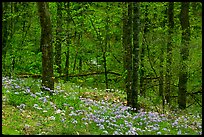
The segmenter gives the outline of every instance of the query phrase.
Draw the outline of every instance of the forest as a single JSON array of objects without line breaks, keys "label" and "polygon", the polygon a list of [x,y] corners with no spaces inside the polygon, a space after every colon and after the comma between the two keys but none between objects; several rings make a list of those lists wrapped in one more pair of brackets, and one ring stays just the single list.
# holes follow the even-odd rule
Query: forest
[{"label": "forest", "polygon": [[2,2],[2,134],[7,135],[202,135],[202,2],[196,2]]}]

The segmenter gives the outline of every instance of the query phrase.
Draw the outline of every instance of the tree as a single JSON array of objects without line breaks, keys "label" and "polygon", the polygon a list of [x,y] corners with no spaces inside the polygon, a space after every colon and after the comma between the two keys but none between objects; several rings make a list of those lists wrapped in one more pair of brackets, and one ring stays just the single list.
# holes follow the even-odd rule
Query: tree
[{"label": "tree", "polygon": [[190,38],[190,32],[189,15],[189,2],[182,2],[181,5],[180,20],[182,31],[182,37],[180,51],[181,59],[180,57],[180,62],[179,79],[179,83],[178,100],[178,104],[180,109],[185,109],[186,107],[186,95],[187,89],[188,71],[188,62],[187,64],[189,53],[189,47],[188,49]]},{"label": "tree", "polygon": [[61,76],[61,51],[62,35],[62,8],[63,4],[62,6],[63,3],[61,2],[57,2],[57,21],[56,34],[56,38],[55,51],[56,55],[55,53],[55,63],[57,66],[57,71]]},{"label": "tree", "polygon": [[172,76],[171,70],[171,66],[170,68],[172,61],[172,50],[173,40],[172,35],[173,37],[174,21],[174,11],[173,13],[174,6],[174,2],[169,2],[168,5],[168,14],[167,12],[168,16],[168,38],[167,49],[166,68],[166,89],[165,94],[166,92],[165,98],[168,104],[169,102],[170,104],[170,100],[171,86],[171,74]]},{"label": "tree", "polygon": [[140,25],[140,10],[139,6],[140,6],[139,2],[134,2],[133,5],[134,12],[133,17],[133,53],[132,51],[133,57],[132,56],[133,60],[133,66],[132,83],[132,107],[137,109],[135,111],[137,112],[139,108],[138,107],[138,90],[139,92],[138,79],[139,77],[138,76],[139,60],[139,41]]},{"label": "tree", "polygon": [[70,38],[69,25],[71,16],[70,13],[70,2],[65,2],[64,4],[66,12],[67,10],[66,23],[66,46],[67,44],[66,49],[67,47],[65,54],[66,54],[65,67],[64,69],[65,73],[65,81],[68,81],[69,79],[68,74],[69,76],[69,68],[70,56],[69,58],[70,54],[70,42],[71,44]]},{"label": "tree", "polygon": [[[9,25],[7,17],[9,15],[7,15],[9,11],[8,12],[9,8],[8,10],[9,6],[9,3],[7,2],[3,3],[2,4],[3,13],[2,16],[3,14],[2,19],[3,17],[2,26],[2,56],[3,58],[2,63],[3,65],[1,66],[5,67],[5,61],[6,53],[8,48],[7,47],[8,43],[9,29],[10,28]],[[3,69],[5,69],[4,67]]]},{"label": "tree", "polygon": [[148,5],[145,5],[145,15],[143,23],[144,23],[144,29],[143,36],[143,40],[141,48],[140,61],[140,94],[141,96],[145,96],[145,88],[144,84],[145,70],[144,62],[145,52],[145,46],[147,43],[147,34],[149,31],[150,21],[148,17],[147,18],[148,14]]},{"label": "tree", "polygon": [[[52,38],[52,26],[50,18],[49,8],[48,3],[44,2],[39,2],[37,3],[39,15],[41,27],[41,40],[40,44],[42,48],[42,82],[42,86],[51,89],[49,90],[54,90],[53,72],[53,55]],[[43,89],[45,89],[44,87]]]},{"label": "tree", "polygon": [[108,82],[108,78],[107,67],[107,63],[106,56],[107,48],[109,41],[110,37],[109,39],[110,35],[109,37],[109,19],[110,21],[108,14],[109,11],[110,13],[110,7],[108,3],[107,3],[106,7],[107,6],[106,10],[107,8],[106,13],[106,17],[107,15],[106,19],[106,23],[105,28],[106,26],[105,37],[105,43],[103,44],[105,44],[102,53],[103,51],[103,57],[104,65],[105,79],[106,89],[109,89]]},{"label": "tree", "polygon": [[[131,106],[131,96],[132,90],[131,92],[132,72],[132,2],[127,3],[129,4],[125,3],[124,4],[123,19],[123,45],[125,54],[124,55],[124,66],[126,74],[125,81],[125,88],[127,96],[127,105],[130,106]],[[126,22],[126,19],[126,9],[128,9],[128,18]],[[128,8],[126,8],[126,5],[128,5]]]}]

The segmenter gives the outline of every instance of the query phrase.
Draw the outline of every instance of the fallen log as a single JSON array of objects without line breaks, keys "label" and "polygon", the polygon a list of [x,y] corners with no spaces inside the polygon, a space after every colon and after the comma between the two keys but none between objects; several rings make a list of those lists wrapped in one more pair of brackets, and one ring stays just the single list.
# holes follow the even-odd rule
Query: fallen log
[{"label": "fallen log", "polygon": [[[98,75],[105,74],[105,72],[89,72],[89,73],[75,74],[69,74],[68,77],[80,77],[94,75]],[[41,75],[39,74],[21,74],[16,76],[19,76],[17,77],[24,78],[30,78],[28,77],[37,78],[41,78]],[[109,71],[106,73],[116,75],[118,76],[120,76],[122,75],[116,72]],[[68,75],[64,74],[63,75],[55,77],[56,78],[61,78],[66,76]]]}]

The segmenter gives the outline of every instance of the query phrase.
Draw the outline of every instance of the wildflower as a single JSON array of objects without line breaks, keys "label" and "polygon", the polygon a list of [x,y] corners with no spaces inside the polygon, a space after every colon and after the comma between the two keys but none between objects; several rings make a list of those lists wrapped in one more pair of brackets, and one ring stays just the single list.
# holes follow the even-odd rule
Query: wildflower
[{"label": "wildflower", "polygon": [[67,119],[65,118],[63,118],[62,117],[61,122],[63,122]]},{"label": "wildflower", "polygon": [[34,108],[39,106],[37,105],[39,104],[34,104],[33,108],[34,106]]},{"label": "wildflower", "polygon": [[56,86],[57,89],[60,89],[60,86]]},{"label": "wildflower", "polygon": [[177,133],[177,135],[181,135],[181,131],[180,129]]},{"label": "wildflower", "polygon": [[50,105],[53,105],[54,103],[50,101]]},{"label": "wildflower", "polygon": [[48,110],[43,110],[44,113],[48,112],[46,111]]},{"label": "wildflower", "polygon": [[42,108],[38,107],[35,109],[42,110]]},{"label": "wildflower", "polygon": [[35,94],[31,93],[31,95],[29,95],[35,98],[37,96]]},{"label": "wildflower", "polygon": [[55,120],[55,118],[56,117],[52,116],[48,118],[51,120]]},{"label": "wildflower", "polygon": [[41,93],[37,92],[34,94],[41,96]]},{"label": "wildflower", "polygon": [[19,92],[15,92],[14,94],[19,94]]},{"label": "wildflower", "polygon": [[46,90],[50,91],[50,88],[43,86],[42,88]]},{"label": "wildflower", "polygon": [[163,128],[164,131],[168,130],[166,129],[168,128]]},{"label": "wildflower", "polygon": [[24,104],[19,105],[21,106],[16,106],[19,108],[24,109],[26,105]]},{"label": "wildflower", "polygon": [[172,122],[172,126],[174,126],[178,125],[178,122],[176,120],[173,124]]},{"label": "wildflower", "polygon": [[47,100],[44,96],[43,101],[44,104],[45,102],[46,104]]},{"label": "wildflower", "polygon": [[118,131],[114,131],[113,135],[119,135]]},{"label": "wildflower", "polygon": [[106,131],[103,131],[104,134],[108,134],[108,131],[104,130]]},{"label": "wildflower", "polygon": [[20,86],[18,85],[16,85],[15,88],[20,88]]},{"label": "wildflower", "polygon": [[59,109],[54,113],[58,114],[61,113],[61,110]]},{"label": "wildflower", "polygon": [[106,128],[102,125],[101,124],[99,128],[101,129],[105,129]]},{"label": "wildflower", "polygon": [[157,135],[161,135],[161,132],[157,132]]},{"label": "wildflower", "polygon": [[152,130],[159,130],[159,128],[155,127],[154,126]]},{"label": "wildflower", "polygon": [[73,123],[78,123],[77,120],[73,120],[72,123],[75,124]]}]

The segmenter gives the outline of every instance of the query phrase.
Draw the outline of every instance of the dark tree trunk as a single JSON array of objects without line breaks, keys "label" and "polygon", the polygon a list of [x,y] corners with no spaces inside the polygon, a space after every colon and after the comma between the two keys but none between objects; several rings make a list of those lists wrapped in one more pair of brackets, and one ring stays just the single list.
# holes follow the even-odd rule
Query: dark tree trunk
[{"label": "dark tree trunk", "polygon": [[[160,72],[159,81],[159,95],[162,99],[163,113],[165,109],[165,105],[164,90],[164,80],[163,71],[164,59],[165,45],[163,44],[161,44],[160,51],[160,58],[159,56],[160,60],[160,67],[159,74]],[[164,15],[163,19],[161,23],[161,26],[164,30],[167,22],[167,5],[164,5],[165,9],[163,11],[163,15]],[[164,37],[160,38],[162,39],[162,43],[165,43],[165,34],[166,34],[164,31]]]},{"label": "dark tree trunk", "polygon": [[67,34],[66,32],[66,39],[67,47],[66,54],[65,69],[65,81],[68,81],[69,79],[69,52],[70,54],[69,49],[71,41],[70,40],[69,29],[70,15],[69,3],[70,4],[69,2],[65,2],[65,4],[64,2],[65,8],[67,12],[66,23],[66,28],[67,26],[66,30]]},{"label": "dark tree trunk", "polygon": [[174,25],[174,14],[173,10],[174,8],[174,4],[173,2],[169,2],[168,7],[168,36],[167,51],[167,58],[166,63],[167,61],[166,68],[166,93],[165,98],[168,104],[169,102],[170,104],[170,98],[171,88],[170,84],[171,86],[171,76],[172,76],[171,72],[171,68],[170,65],[171,67],[172,57],[172,48],[173,38],[172,40]]},{"label": "dark tree trunk", "polygon": [[[78,70],[79,74],[82,70],[82,64],[83,54],[82,51],[80,56],[79,54],[79,59]],[[81,41],[82,33],[80,32],[78,36],[78,47],[81,47]]]},{"label": "dark tree trunk", "polygon": [[126,83],[124,84],[126,84],[127,100],[127,105],[130,106],[132,105],[131,99],[132,97],[131,84],[132,86],[132,13],[133,9],[132,6],[132,2],[129,2],[128,5],[128,18],[127,33],[126,38],[127,36],[127,40],[126,55],[126,69],[127,73],[126,80],[125,79]]},{"label": "dark tree trunk", "polygon": [[103,49],[103,58],[104,64],[105,78],[106,89],[109,89],[108,84],[108,77],[107,68],[106,53],[109,40],[109,16],[108,18],[109,6],[107,2],[106,14],[107,18],[106,19],[106,30],[105,43],[105,47]]},{"label": "dark tree trunk", "polygon": [[78,48],[76,40],[77,36],[77,32],[75,30],[74,40],[74,44],[76,48],[75,49],[75,54],[73,68],[73,73],[75,73],[76,66],[78,55]]},{"label": "dark tree trunk", "polygon": [[3,20],[2,23],[2,68],[4,73],[4,69],[6,72],[6,62],[5,64],[6,59],[5,61],[7,51],[8,47],[7,49],[8,44],[6,43],[8,43],[9,29],[8,19],[6,18],[8,18],[7,15],[8,17],[9,4],[8,2],[4,2],[3,4],[2,2],[2,10],[3,8],[2,13],[2,18],[6,20]]},{"label": "dark tree trunk", "polygon": [[51,23],[49,10],[48,3],[44,2],[38,2],[37,5],[38,5],[38,9],[40,21],[41,27],[41,43],[40,43],[42,47],[42,86],[49,88],[50,90],[54,90],[53,70],[53,55],[52,38],[52,27]]},{"label": "dark tree trunk", "polygon": [[62,4],[64,3],[60,2],[57,2],[57,23],[56,34],[56,38],[55,53],[55,63],[57,66],[57,71],[61,76],[61,50],[62,34]]},{"label": "dark tree trunk", "polygon": [[180,19],[182,31],[182,38],[180,52],[181,57],[180,62],[179,82],[179,87],[178,100],[178,104],[180,109],[185,109],[186,107],[186,96],[187,88],[188,72],[187,70],[188,66],[187,62],[189,54],[189,47],[188,49],[190,38],[190,33],[189,16],[189,2],[182,2],[181,7]]},{"label": "dark tree trunk", "polygon": [[147,16],[148,14],[148,5],[146,5],[145,8],[145,16],[143,24],[144,22],[144,29],[143,40],[141,50],[140,60],[141,64],[139,65],[141,65],[140,72],[140,95],[145,97],[145,92],[146,90],[144,85],[145,69],[144,63],[145,51],[145,45],[147,44],[146,41],[146,37],[148,36],[146,36],[149,31],[149,20]]},{"label": "dark tree trunk", "polygon": [[82,63],[83,65],[82,57],[80,55],[79,62],[79,74],[82,70]]},{"label": "dark tree trunk", "polygon": [[[11,75],[14,71],[15,67],[15,57],[13,49],[11,43],[9,48],[11,49]],[[15,22],[14,18],[11,18],[10,25],[10,32],[9,37],[10,35],[9,44],[12,40],[12,39],[14,32],[15,27],[13,26],[15,26]],[[15,14],[15,5],[14,7],[15,3],[13,2],[11,2],[11,15]]]},{"label": "dark tree trunk", "polygon": [[132,80],[133,80],[132,83],[132,107],[137,109],[133,111],[137,112],[139,108],[138,107],[138,93],[139,89],[138,82],[139,76],[138,78],[139,61],[139,38],[140,28],[139,30],[140,26],[140,10],[139,6],[140,6],[139,2],[134,2],[133,7],[134,7],[133,26],[133,72],[132,77],[133,75]]},{"label": "dark tree trunk", "polygon": [[[127,3],[125,2],[123,2],[123,28],[122,43],[124,52],[123,57],[123,64],[124,66],[123,67],[125,72],[127,72],[127,67],[126,69],[127,65],[127,61],[126,63],[127,57],[127,50],[126,52],[127,48],[127,26],[128,22],[126,21],[128,21],[127,14]],[[125,78],[124,83],[126,83],[127,78],[126,80]],[[127,93],[127,90],[126,91]]]},{"label": "dark tree trunk", "polygon": [[5,56],[7,51],[7,46],[8,36],[9,26],[7,17],[8,15],[7,16],[8,12],[9,4],[8,2],[4,2],[3,4],[2,2],[3,14],[2,15],[4,20],[2,22],[2,27],[3,25],[2,30],[2,55]]}]

